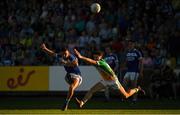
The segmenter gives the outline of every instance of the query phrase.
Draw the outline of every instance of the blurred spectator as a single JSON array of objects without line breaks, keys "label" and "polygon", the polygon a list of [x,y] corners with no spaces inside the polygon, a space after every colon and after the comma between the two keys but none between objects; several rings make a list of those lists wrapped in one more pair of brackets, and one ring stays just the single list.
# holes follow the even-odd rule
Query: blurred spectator
[{"label": "blurred spectator", "polygon": [[89,36],[88,43],[89,44],[93,42],[95,43],[98,49],[100,49],[101,45],[101,42],[100,37],[99,37],[97,32],[93,32],[92,35],[93,36]]},{"label": "blurred spectator", "polygon": [[164,97],[171,99],[176,99],[177,97],[177,90],[178,92],[177,86],[178,82],[177,77],[175,73],[171,67],[170,68],[170,64],[168,61],[167,64],[165,64],[160,68],[155,69],[155,70],[151,77],[151,82],[149,87],[151,98],[155,98],[158,99]]},{"label": "blurred spectator", "polygon": [[80,36],[77,41],[78,42],[78,46],[81,48],[85,48],[87,43],[88,43],[89,39],[88,34],[87,36],[86,31],[82,31]]},{"label": "blurred spectator", "polygon": [[159,93],[158,93],[160,90],[161,74],[161,70],[159,69],[155,69],[152,75],[151,76],[150,83],[149,87],[150,97],[153,98],[159,99]]},{"label": "blurred spectator", "polygon": [[164,58],[161,54],[160,56],[160,49],[157,48],[155,49],[154,50],[153,58],[154,68],[161,68],[165,63],[165,56]]},{"label": "blurred spectator", "polygon": [[145,68],[152,68],[154,64],[152,59],[148,53],[149,52],[144,52],[144,55],[143,62],[142,62]]},{"label": "blurred spectator", "polygon": [[93,15],[91,15],[89,20],[87,21],[86,26],[86,30],[89,35],[90,35],[94,32],[96,28],[95,21],[93,20],[95,20]]}]

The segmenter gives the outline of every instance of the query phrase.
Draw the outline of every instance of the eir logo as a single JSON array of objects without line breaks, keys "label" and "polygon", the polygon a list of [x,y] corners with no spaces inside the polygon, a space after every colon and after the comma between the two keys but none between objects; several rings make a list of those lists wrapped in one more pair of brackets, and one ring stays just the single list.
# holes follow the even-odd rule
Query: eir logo
[{"label": "eir logo", "polygon": [[20,75],[16,78],[9,78],[7,81],[7,85],[10,89],[14,89],[18,87],[19,86],[25,86],[28,82],[30,78],[35,72],[35,70],[29,71],[26,76],[21,75],[24,73],[24,68],[20,68]]}]

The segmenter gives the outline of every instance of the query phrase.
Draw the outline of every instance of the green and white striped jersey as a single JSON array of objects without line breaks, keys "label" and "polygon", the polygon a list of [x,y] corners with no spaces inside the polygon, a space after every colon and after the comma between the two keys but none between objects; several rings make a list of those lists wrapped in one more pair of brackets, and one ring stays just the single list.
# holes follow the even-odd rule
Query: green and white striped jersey
[{"label": "green and white striped jersey", "polygon": [[102,60],[97,61],[97,63],[96,67],[100,73],[103,79],[106,80],[113,80],[117,78],[117,77],[112,69],[104,59],[100,59]]}]

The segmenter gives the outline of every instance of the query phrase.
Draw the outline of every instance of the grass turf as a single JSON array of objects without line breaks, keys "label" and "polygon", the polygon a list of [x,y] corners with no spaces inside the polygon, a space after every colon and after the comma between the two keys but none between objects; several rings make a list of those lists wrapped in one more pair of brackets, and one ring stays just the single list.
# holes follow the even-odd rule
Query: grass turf
[{"label": "grass turf", "polygon": [[0,110],[0,114],[180,114],[180,110],[149,110],[143,109],[145,110],[133,109],[126,110],[122,109],[118,110],[104,109],[81,109],[83,110],[75,109],[70,109],[66,111],[62,111],[57,109],[34,109],[36,110],[32,109],[26,110],[27,109],[22,109],[20,110]]},{"label": "grass turf", "polygon": [[64,99],[56,97],[46,98],[39,97],[29,98],[25,98],[21,97],[23,98],[1,98],[0,101],[0,114],[180,114],[180,110],[179,103],[180,105],[180,100],[169,100],[165,99],[159,100],[153,100],[145,99],[141,100],[135,104],[131,104],[130,102],[122,102],[118,99],[110,101],[111,102],[106,102],[105,103],[103,99],[95,99],[89,100],[89,102],[81,109],[79,109],[75,103],[75,100],[72,100],[70,104],[69,108],[67,111],[63,111],[62,112],[61,107],[64,101]]}]

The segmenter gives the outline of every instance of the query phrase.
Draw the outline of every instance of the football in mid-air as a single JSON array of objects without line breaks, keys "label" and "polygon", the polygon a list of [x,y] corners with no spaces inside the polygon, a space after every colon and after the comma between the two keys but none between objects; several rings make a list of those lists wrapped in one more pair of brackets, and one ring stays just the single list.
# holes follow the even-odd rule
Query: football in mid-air
[{"label": "football in mid-air", "polygon": [[91,12],[95,13],[99,13],[101,9],[101,8],[100,4],[96,3],[92,3],[94,4],[91,4],[90,9],[91,7]]}]

